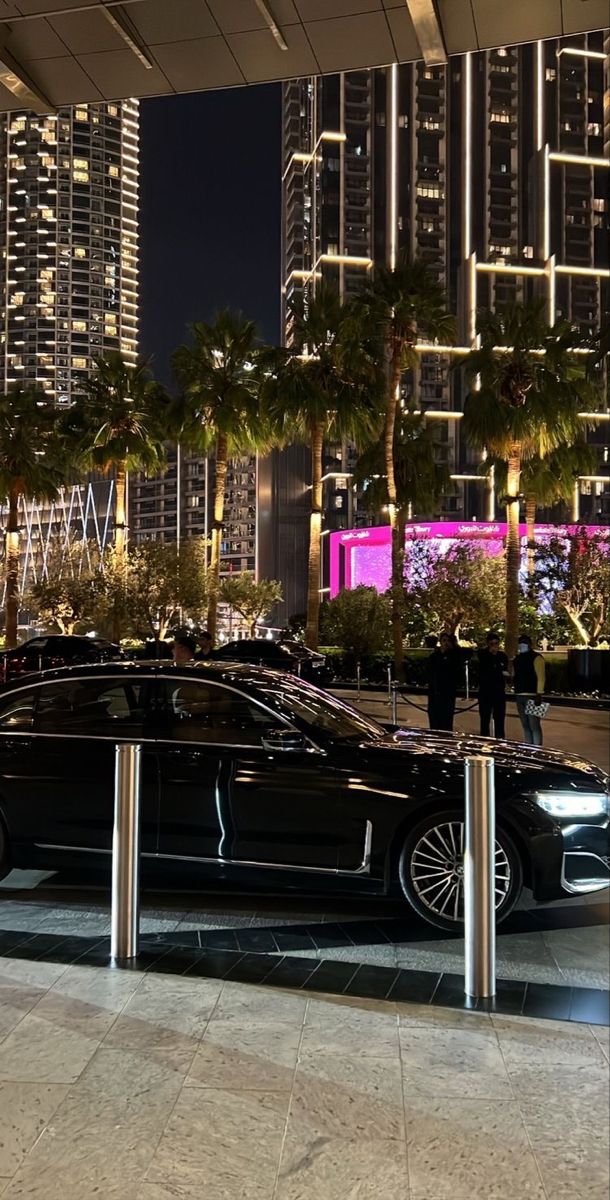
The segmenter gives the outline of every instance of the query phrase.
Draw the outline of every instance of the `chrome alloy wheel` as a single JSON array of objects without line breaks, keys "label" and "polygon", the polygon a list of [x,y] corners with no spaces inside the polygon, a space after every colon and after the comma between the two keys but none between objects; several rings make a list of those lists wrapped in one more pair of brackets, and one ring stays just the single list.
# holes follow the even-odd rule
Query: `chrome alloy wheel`
[{"label": "chrome alloy wheel", "polygon": [[[457,922],[463,920],[464,905],[463,880],[464,822],[452,821],[433,826],[424,833],[413,849],[411,860],[411,879],[413,887],[421,903],[440,917]],[[509,894],[512,878],[511,867],[506,852],[500,843],[496,840],[495,861],[496,865],[495,886],[495,902],[497,910],[501,908]]]}]

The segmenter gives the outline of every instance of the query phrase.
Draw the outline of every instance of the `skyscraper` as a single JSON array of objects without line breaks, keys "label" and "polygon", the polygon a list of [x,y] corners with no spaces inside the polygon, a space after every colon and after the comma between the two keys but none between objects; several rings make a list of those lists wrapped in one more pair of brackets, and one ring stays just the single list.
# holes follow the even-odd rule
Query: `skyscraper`
[{"label": "skyscraper", "polygon": [[[129,362],[136,359],[138,323],[138,101],[82,105],[47,116],[13,113],[0,116],[1,157],[0,162],[0,285],[3,297],[3,323],[0,332],[0,371],[4,388],[16,384],[37,386],[58,406],[68,406],[77,395],[96,358],[112,350],[119,350]],[[71,527],[76,533],[104,540],[110,535],[113,481],[91,482],[63,493],[52,507],[28,503],[22,512],[25,531],[24,578],[48,540],[50,529]]]},{"label": "skyscraper", "polygon": [[[284,84],[283,245],[282,282],[284,339],[291,341],[290,302],[299,296],[306,300],[321,279],[334,280],[344,296],[354,292],[376,262],[393,265],[400,250],[424,259],[442,282],[459,325],[459,341],[464,351],[474,343],[477,310],[538,296],[546,301],[549,320],[564,316],[588,334],[596,329],[610,306],[610,31],[453,57],[442,67],[419,62]],[[404,378],[404,389],[435,424],[435,432],[456,482],[456,492],[445,500],[446,511],[468,519],[493,512],[494,492],[467,478],[477,466],[458,434],[464,387],[460,372],[449,370],[457,355],[431,348],[420,352],[418,370]],[[350,486],[350,447],[328,447],[325,527],[329,529],[370,521]],[[584,517],[595,517],[610,504],[599,483],[583,480],[578,507]],[[292,523],[307,509],[307,462],[290,450],[301,490],[292,485]],[[607,463],[607,421],[592,435]]]}]

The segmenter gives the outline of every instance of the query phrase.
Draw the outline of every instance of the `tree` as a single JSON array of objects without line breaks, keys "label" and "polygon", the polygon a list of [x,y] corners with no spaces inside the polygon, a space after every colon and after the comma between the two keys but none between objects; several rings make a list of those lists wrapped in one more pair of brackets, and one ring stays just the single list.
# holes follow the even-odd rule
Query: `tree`
[{"label": "tree", "polygon": [[182,394],[174,406],[174,420],[180,443],[190,449],[214,454],[215,470],[213,515],[208,583],[208,604],[207,627],[214,640],[216,635],[227,468],[231,457],[268,451],[274,443],[272,430],[259,404],[261,376],[257,368],[259,354],[256,325],[238,313],[223,309],[211,323],[199,322],[192,326],[192,340],[175,351],[171,362]]},{"label": "tree", "polygon": [[352,589],[344,589],[324,606],[322,628],[325,644],[338,646],[345,650],[353,652],[358,662],[365,656],[388,649],[391,643],[390,634],[390,602],[387,594],[379,593],[375,588],[362,585]]},{"label": "tree", "polygon": [[392,535],[392,628],[396,677],[402,679],[404,655],[402,633],[403,558],[404,548],[400,530],[398,488],[395,467],[396,439],[395,435],[402,374],[417,365],[416,343],[421,337],[446,343],[455,339],[455,321],[447,310],[446,296],[436,276],[422,260],[412,260],[404,253],[399,256],[396,268],[377,267],[371,282],[363,292],[362,301],[370,328],[379,340],[386,376],[385,416],[383,442],[388,512]]},{"label": "tree", "polygon": [[418,604],[426,613],[428,628],[435,631],[444,630],[459,636],[462,630],[468,633],[474,640],[478,640],[491,628],[501,625],[505,606],[505,568],[503,556],[495,557],[487,555],[478,547],[458,542],[444,555],[431,553],[427,569],[420,557],[414,585],[407,593],[409,607]]},{"label": "tree", "polygon": [[38,579],[30,587],[24,599],[24,604],[33,608],[45,624],[56,624],[61,634],[73,634],[77,626],[85,622],[93,622],[99,608],[100,591],[104,590],[101,556],[97,542],[87,542],[58,534],[48,546],[43,566]]},{"label": "tree", "polygon": [[[434,440],[433,432],[422,415],[403,408],[397,415],[394,445],[394,472],[395,476],[397,527],[402,550],[400,574],[404,584],[404,551],[406,523],[410,516],[437,512],[442,496],[451,489],[450,475],[446,465],[438,458],[439,444]],[[364,506],[373,514],[378,514],[387,504],[387,482],[385,474],[385,456],[383,443],[377,442],[369,447],[359,456],[354,474],[355,482],[362,486]]]},{"label": "tree", "polygon": [[0,495],[6,496],[8,509],[5,533],[5,612],[6,646],[12,649],[17,643],[19,596],[20,532],[19,519],[19,501],[21,496],[28,499],[53,499],[61,485],[67,482],[71,471],[69,448],[64,441],[58,419],[58,413],[45,394],[38,389],[15,386],[0,398]]},{"label": "tree", "polygon": [[379,373],[364,344],[362,313],[356,313],[352,304],[344,303],[334,288],[322,284],[305,309],[302,303],[292,306],[294,345],[278,358],[266,388],[268,410],[275,426],[282,431],[283,440],[307,440],[311,451],[311,494],[307,600],[306,645],[315,651],[319,641],[323,455],[325,441],[347,439],[358,444],[369,440],[379,428],[381,381]]},{"label": "tree", "polygon": [[[597,465],[597,450],[581,437],[571,445],[561,445],[544,457],[536,456],[525,460],[522,466],[521,491],[523,495],[527,528],[528,576],[532,577],[535,570],[535,555],[536,551],[535,526],[538,507],[552,507],[561,502],[569,502],[573,499],[574,488],[580,475],[595,472]],[[496,485],[503,494],[507,488],[507,463],[498,460],[494,463]],[[486,469],[491,464],[487,460]]]},{"label": "tree", "polygon": [[198,623],[202,620],[207,603],[206,542],[202,537],[182,541],[179,545],[175,542],[144,541],[130,548],[124,564],[109,565],[107,604],[111,611],[115,611],[116,591],[123,593],[125,618],[135,633],[162,641],[175,623],[185,619]]},{"label": "tree", "polygon": [[114,547],[119,560],[126,553],[127,540],[126,488],[128,471],[156,472],[164,465],[167,434],[168,400],[163,388],[152,379],[146,361],[140,360],[132,365],[118,352],[112,352],[96,360],[91,376],[83,383],[83,393],[64,417],[66,433],[73,441],[82,466],[86,469],[115,474],[115,502]]},{"label": "tree", "polygon": [[592,535],[583,527],[574,535],[568,538],[553,538],[545,545],[539,547],[536,568],[536,584],[541,598],[545,600],[547,605],[565,612],[582,643],[586,646],[596,642],[602,633],[607,631],[610,612],[610,546],[607,539],[598,534]]},{"label": "tree", "polygon": [[248,624],[251,638],[255,637],[257,622],[262,618],[267,616],[275,604],[283,599],[282,584],[275,580],[263,580],[257,581],[253,572],[245,571],[228,576],[220,582],[220,598],[233,610],[243,617],[244,621]]},{"label": "tree", "polygon": [[582,360],[575,354],[580,338],[564,320],[550,327],[545,320],[543,301],[524,304],[515,304],[495,313],[483,311],[477,320],[480,346],[465,358],[466,377],[472,386],[465,403],[462,427],[467,440],[477,449],[489,451],[492,457],[506,460],[507,471],[505,503],[507,528],[506,547],[506,647],[510,659],[516,652],[518,628],[520,548],[519,519],[523,463],[536,456],[543,457],[559,447],[571,444],[582,435],[583,425],[578,416],[579,411],[593,408],[592,386],[586,379]]}]

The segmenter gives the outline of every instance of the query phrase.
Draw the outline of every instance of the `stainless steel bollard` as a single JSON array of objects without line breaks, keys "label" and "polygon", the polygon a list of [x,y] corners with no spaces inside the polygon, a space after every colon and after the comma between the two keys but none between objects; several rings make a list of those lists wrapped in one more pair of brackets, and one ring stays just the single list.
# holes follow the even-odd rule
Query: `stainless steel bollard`
[{"label": "stainless steel bollard", "polygon": [[493,757],[478,756],[465,759],[465,837],[463,862],[464,890],[465,995],[475,998],[492,998],[496,992],[495,870],[495,782]]},{"label": "stainless steel bollard", "polygon": [[388,697],[388,701],[391,702],[392,696],[392,669],[391,665],[388,665],[387,670],[387,677]]},{"label": "stainless steel bollard", "polygon": [[111,956],[121,961],[137,957],[139,946],[139,879],[140,833],[141,765],[141,745],[124,742],[115,746],[115,799],[112,860]]},{"label": "stainless steel bollard", "polygon": [[398,725],[398,695],[397,684],[393,682],[391,693],[392,723],[394,726]]},{"label": "stainless steel bollard", "polygon": [[359,660],[356,665],[357,691],[357,698],[360,699],[361,695],[361,665]]},{"label": "stainless steel bollard", "polygon": [[465,689],[466,699],[468,700],[470,696],[470,691],[469,668],[469,664],[467,661],[465,664]]}]

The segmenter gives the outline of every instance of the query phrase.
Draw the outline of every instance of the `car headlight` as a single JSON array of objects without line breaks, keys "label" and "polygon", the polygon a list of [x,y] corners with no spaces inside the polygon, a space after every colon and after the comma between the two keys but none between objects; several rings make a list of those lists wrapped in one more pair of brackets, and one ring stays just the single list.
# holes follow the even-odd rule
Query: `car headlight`
[{"label": "car headlight", "polygon": [[589,793],[568,791],[541,791],[534,794],[534,801],[550,815],[557,818],[572,820],[598,818],[603,818],[607,816],[609,811],[609,796],[602,792]]}]

